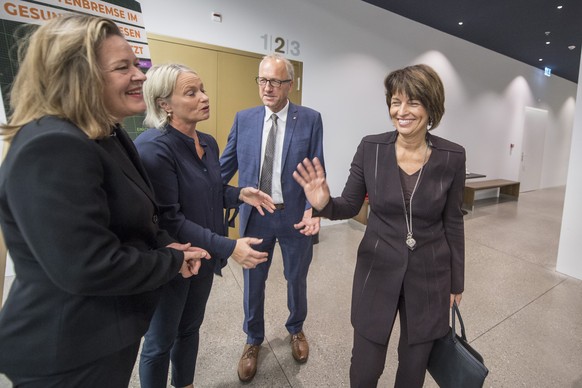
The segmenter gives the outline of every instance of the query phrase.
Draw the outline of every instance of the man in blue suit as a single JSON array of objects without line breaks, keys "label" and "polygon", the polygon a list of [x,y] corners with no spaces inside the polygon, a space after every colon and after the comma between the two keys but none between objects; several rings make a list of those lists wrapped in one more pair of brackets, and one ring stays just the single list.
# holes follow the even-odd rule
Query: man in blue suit
[{"label": "man in blue suit", "polygon": [[297,362],[306,363],[309,353],[309,347],[303,331],[303,324],[307,314],[307,276],[312,257],[312,236],[319,232],[319,218],[311,217],[311,205],[307,202],[303,190],[294,180],[292,174],[298,164],[304,159],[317,157],[323,162],[323,132],[321,115],[312,109],[292,104],[288,99],[288,95],[293,86],[294,71],[291,63],[282,56],[275,54],[264,57],[259,66],[259,74],[256,80],[259,87],[259,94],[264,105],[238,112],[231,130],[226,147],[220,159],[223,181],[227,184],[238,169],[239,173],[238,185],[257,187],[271,195],[278,209],[272,214],[260,215],[256,210],[244,204],[240,205],[240,235],[260,238],[264,241],[254,249],[269,253],[268,260],[252,270],[244,270],[244,306],[245,318],[243,326],[247,339],[238,367],[238,376],[241,381],[251,381],[256,372],[258,351],[264,339],[264,311],[265,285],[276,241],[279,241],[287,284],[289,317],[285,325],[290,334],[292,354]]}]

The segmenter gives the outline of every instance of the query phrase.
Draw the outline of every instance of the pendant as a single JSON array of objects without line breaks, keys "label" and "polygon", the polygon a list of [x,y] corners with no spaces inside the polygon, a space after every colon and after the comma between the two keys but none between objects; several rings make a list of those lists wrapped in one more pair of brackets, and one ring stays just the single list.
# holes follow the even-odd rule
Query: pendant
[{"label": "pendant", "polygon": [[415,249],[416,245],[416,240],[412,237],[412,233],[408,233],[407,236],[406,241],[407,247],[408,245],[409,250],[413,251]]}]

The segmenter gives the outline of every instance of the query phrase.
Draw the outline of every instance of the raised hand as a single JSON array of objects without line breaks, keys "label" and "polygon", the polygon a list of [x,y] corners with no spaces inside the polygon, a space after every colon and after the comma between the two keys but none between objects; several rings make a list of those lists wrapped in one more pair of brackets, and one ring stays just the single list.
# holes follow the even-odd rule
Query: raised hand
[{"label": "raised hand", "polygon": [[271,197],[267,194],[263,192],[256,188],[250,187],[246,187],[241,190],[239,199],[252,206],[256,208],[259,213],[264,216],[263,208],[269,212],[269,213],[273,213],[275,209],[275,205]]},{"label": "raised hand", "polygon": [[314,158],[312,163],[307,157],[302,162],[298,164],[296,171],[293,172],[293,177],[304,190],[306,196],[311,205],[317,210],[321,210],[326,206],[330,199],[330,191],[325,178],[325,172],[318,158]]},{"label": "raised hand", "polygon": [[245,238],[241,238],[236,241],[236,245],[234,250],[231,256],[239,265],[246,269],[250,269],[255,268],[259,264],[267,261],[268,254],[265,252],[259,252],[252,248],[252,245],[260,244],[263,240],[261,239],[247,237]]}]

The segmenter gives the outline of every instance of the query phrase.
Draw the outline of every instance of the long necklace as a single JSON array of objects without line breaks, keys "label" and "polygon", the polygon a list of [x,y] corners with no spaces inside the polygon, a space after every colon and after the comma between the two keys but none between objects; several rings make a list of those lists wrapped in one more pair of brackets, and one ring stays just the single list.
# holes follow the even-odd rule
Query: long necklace
[{"label": "long necklace", "polygon": [[409,200],[409,208],[410,216],[408,216],[408,212],[406,206],[403,190],[402,193],[403,205],[407,230],[407,234],[405,242],[409,249],[409,250],[413,251],[416,247],[416,241],[413,237],[413,228],[412,221],[413,217],[412,212],[412,204],[413,198],[421,178],[422,172],[427,159],[428,151],[428,142],[426,146],[423,162]]}]

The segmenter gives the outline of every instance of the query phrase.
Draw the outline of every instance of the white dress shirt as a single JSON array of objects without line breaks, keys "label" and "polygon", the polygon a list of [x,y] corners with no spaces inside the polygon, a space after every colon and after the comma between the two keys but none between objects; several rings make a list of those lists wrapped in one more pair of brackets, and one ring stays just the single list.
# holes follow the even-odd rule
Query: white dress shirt
[{"label": "white dress shirt", "polygon": [[[277,117],[277,132],[275,146],[275,152],[273,162],[273,167],[271,196],[275,204],[280,204],[284,203],[281,183],[282,161],[282,154],[289,104],[288,100],[286,106],[280,111],[276,113]],[[269,108],[265,106],[265,118],[263,126],[261,152],[261,172],[264,158],[267,140],[272,124],[271,116],[273,113]]]}]

